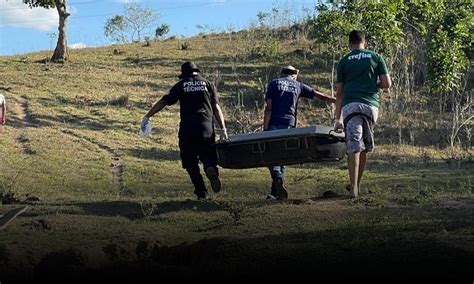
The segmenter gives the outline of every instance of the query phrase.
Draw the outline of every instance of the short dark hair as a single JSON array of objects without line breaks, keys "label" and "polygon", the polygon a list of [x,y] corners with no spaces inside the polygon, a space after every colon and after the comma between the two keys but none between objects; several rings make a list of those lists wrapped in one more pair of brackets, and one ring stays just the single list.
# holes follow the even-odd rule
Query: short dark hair
[{"label": "short dark hair", "polygon": [[365,40],[365,35],[362,31],[356,30],[354,30],[349,33],[349,43],[352,44],[358,44]]}]

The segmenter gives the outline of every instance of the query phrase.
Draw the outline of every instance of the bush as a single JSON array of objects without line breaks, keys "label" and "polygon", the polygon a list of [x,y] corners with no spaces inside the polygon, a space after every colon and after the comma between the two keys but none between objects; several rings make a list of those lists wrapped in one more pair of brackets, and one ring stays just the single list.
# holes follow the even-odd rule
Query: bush
[{"label": "bush", "polygon": [[185,42],[181,44],[181,50],[188,50],[190,46],[191,45],[187,42]]},{"label": "bush", "polygon": [[253,50],[253,54],[254,54],[267,59],[273,59],[278,58],[278,57],[280,53],[280,47],[279,43],[277,39],[272,38],[267,40],[259,45],[256,46]]}]

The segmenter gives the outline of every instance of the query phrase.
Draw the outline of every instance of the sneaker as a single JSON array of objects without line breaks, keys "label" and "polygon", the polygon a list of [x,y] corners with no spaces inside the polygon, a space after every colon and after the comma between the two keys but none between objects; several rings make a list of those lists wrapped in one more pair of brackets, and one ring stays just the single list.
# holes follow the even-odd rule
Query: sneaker
[{"label": "sneaker", "polygon": [[275,178],[272,185],[275,189],[277,199],[287,199],[288,197],[288,193],[285,188],[283,184],[283,179],[279,177]]},{"label": "sneaker", "polygon": [[221,183],[218,174],[217,169],[214,167],[210,167],[205,170],[207,176],[210,181],[212,190],[216,193],[220,192],[221,188]]}]

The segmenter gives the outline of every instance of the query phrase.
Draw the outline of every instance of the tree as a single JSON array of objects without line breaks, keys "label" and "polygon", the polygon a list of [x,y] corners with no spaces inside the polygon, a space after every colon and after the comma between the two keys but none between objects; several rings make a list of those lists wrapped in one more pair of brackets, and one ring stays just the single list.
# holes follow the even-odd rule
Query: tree
[{"label": "tree", "polygon": [[472,22],[473,16],[471,1],[458,1],[454,3],[446,2],[446,8],[441,16],[434,22],[428,35],[429,41],[427,53],[427,57],[429,61],[429,66],[428,83],[433,92],[440,93],[448,93],[461,87],[461,80],[471,64],[470,59],[472,59],[472,46],[473,39],[472,34],[474,27]]},{"label": "tree", "polygon": [[126,30],[127,32],[127,25],[124,16],[118,15],[117,15],[112,18],[108,19],[105,25],[104,30],[105,36],[112,39],[114,41],[120,43],[126,43],[127,41]]},{"label": "tree", "polygon": [[124,5],[123,15],[117,15],[107,20],[106,24],[104,27],[104,34],[116,41],[123,42],[127,42],[125,34],[128,33],[131,41],[138,40],[136,41],[141,41],[143,31],[148,28],[149,30],[158,17],[157,13],[152,9],[142,7],[139,3],[133,2]]},{"label": "tree", "polygon": [[59,34],[57,44],[53,54],[50,60],[54,62],[63,61],[61,62],[67,61],[69,56],[68,52],[66,31],[67,19],[70,14],[66,10],[66,0],[23,0],[23,3],[27,4],[31,8],[40,7],[48,9],[56,7],[59,17],[59,28],[58,26]]},{"label": "tree", "polygon": [[157,20],[158,16],[154,10],[147,8],[142,7],[140,4],[132,2],[133,3],[128,3],[124,5],[124,17],[129,27],[132,32],[132,42],[135,38],[135,34],[137,36],[137,40],[140,41],[142,32],[147,28],[150,28],[153,23]]},{"label": "tree", "polygon": [[162,24],[156,28],[155,32],[155,36],[156,38],[160,38],[166,34],[169,33],[170,29],[170,26],[167,24]]},{"label": "tree", "polygon": [[329,6],[322,4],[317,7],[317,16],[311,22],[313,26],[313,30],[312,35],[316,43],[327,45],[331,59],[331,64],[332,68],[331,75],[331,91],[334,92],[335,88],[335,75],[337,59],[347,50],[347,35],[354,26],[346,15],[334,5]]}]

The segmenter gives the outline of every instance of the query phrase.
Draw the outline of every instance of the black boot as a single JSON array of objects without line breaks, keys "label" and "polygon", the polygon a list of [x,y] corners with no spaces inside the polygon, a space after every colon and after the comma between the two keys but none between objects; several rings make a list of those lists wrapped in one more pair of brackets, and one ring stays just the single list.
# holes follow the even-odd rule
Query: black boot
[{"label": "black boot", "polygon": [[203,199],[207,199],[207,190],[205,187],[204,181],[199,169],[198,165],[195,166],[187,168],[186,169],[190,177],[195,189],[194,192],[197,197],[197,199],[201,200]]},{"label": "black boot", "polygon": [[215,167],[210,167],[205,170],[205,171],[208,178],[211,184],[211,186],[212,190],[216,193],[220,192],[221,188],[221,183],[219,178],[218,169]]}]

